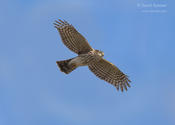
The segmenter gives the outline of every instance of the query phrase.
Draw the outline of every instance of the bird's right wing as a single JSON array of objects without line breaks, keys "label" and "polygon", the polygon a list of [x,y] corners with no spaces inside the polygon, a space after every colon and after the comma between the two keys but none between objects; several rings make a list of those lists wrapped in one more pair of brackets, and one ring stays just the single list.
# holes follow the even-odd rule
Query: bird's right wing
[{"label": "bird's right wing", "polygon": [[89,64],[89,69],[98,77],[101,79],[106,81],[110,83],[116,87],[118,91],[120,87],[121,90],[122,92],[124,87],[126,91],[128,86],[129,87],[130,87],[129,83],[130,81],[127,76],[116,67],[116,66],[104,59],[101,59],[101,60],[90,65]]},{"label": "bird's right wing", "polygon": [[56,27],[59,32],[63,42],[69,49],[78,54],[81,54],[86,53],[92,50],[93,50],[85,38],[71,25],[67,22],[66,21],[58,20],[59,21],[55,21],[54,26],[55,24],[55,29]]}]

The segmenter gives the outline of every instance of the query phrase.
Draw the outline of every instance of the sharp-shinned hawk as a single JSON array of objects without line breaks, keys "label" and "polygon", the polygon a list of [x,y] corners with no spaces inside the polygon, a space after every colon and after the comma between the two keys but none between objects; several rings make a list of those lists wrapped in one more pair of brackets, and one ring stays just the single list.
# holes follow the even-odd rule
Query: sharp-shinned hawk
[{"label": "sharp-shinned hawk", "polygon": [[122,93],[124,89],[127,91],[127,87],[130,87],[129,83],[130,81],[127,76],[114,65],[103,58],[104,54],[102,51],[96,50],[92,48],[84,37],[71,25],[68,22],[60,20],[54,22],[55,27],[58,31],[64,44],[65,45],[72,51],[78,54],[78,56],[67,60],[60,61],[56,61],[57,64],[61,71],[67,74],[68,74],[78,67],[81,66],[88,66],[91,71],[99,78],[108,82],[115,86],[117,89],[117,90],[121,89]]}]

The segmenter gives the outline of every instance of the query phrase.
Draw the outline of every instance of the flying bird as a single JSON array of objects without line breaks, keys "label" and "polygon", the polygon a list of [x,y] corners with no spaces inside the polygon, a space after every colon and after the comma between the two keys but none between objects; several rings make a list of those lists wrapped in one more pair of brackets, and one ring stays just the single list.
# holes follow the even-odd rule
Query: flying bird
[{"label": "flying bird", "polygon": [[96,76],[105,81],[113,85],[117,88],[118,91],[120,88],[123,93],[124,88],[127,92],[127,88],[130,87],[129,81],[130,82],[131,82],[128,78],[128,76],[126,75],[121,71],[113,64],[109,62],[103,58],[104,54],[102,51],[93,49],[89,44],[87,40],[70,24],[67,21],[63,20],[65,21],[58,19],[60,20],[56,20],[54,24],[55,27],[58,31],[65,46],[66,46],[72,51],[79,55],[75,57],[67,60],[60,61],[56,61],[56,63],[60,69],[60,70],[66,74],[68,74],[80,66],[88,66],[88,67]]}]

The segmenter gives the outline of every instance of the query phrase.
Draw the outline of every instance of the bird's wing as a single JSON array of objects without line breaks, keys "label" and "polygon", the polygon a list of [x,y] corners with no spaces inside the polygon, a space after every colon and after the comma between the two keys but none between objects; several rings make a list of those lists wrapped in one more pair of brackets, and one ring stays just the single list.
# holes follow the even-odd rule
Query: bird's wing
[{"label": "bird's wing", "polygon": [[64,21],[63,21],[59,19],[58,21],[55,21],[54,26],[55,24],[55,29],[56,27],[59,32],[62,40],[65,45],[72,51],[78,54],[81,54],[86,53],[92,50],[93,50],[85,38],[71,25],[68,22]]},{"label": "bird's wing", "polygon": [[116,87],[118,91],[119,89],[120,88],[123,93],[123,87],[127,92],[127,87],[130,87],[129,82],[131,82],[125,74],[119,70],[116,66],[104,59],[101,59],[101,60],[90,65],[89,64],[89,69],[98,77],[101,79],[106,81],[110,83]]}]

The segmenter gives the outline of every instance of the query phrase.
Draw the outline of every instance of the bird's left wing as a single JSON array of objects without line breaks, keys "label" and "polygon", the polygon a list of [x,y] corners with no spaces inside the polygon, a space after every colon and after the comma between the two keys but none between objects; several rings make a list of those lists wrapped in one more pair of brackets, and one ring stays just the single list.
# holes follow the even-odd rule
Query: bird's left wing
[{"label": "bird's left wing", "polygon": [[86,53],[92,50],[93,50],[85,38],[71,25],[68,22],[64,21],[63,21],[59,19],[58,21],[55,21],[54,26],[55,24],[55,29],[56,27],[59,32],[63,42],[70,50],[78,54],[81,54]]},{"label": "bird's left wing", "polygon": [[123,87],[127,92],[127,87],[130,87],[129,83],[130,81],[127,76],[116,67],[116,66],[104,59],[101,59],[101,60],[90,65],[89,64],[89,69],[98,77],[101,79],[106,81],[110,83],[116,87],[118,91],[120,87],[121,91],[123,91]]}]

